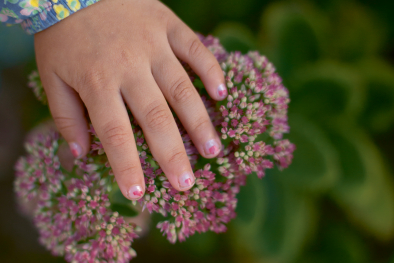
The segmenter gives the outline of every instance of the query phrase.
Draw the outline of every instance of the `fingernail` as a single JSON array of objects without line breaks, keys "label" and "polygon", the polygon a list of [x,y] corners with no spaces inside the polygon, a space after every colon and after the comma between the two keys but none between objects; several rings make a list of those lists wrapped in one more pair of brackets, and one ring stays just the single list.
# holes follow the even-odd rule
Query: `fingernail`
[{"label": "fingernail", "polygon": [[69,146],[72,153],[75,158],[80,158],[82,154],[82,149],[80,145],[79,144],[75,142],[71,142],[70,144],[69,142]]},{"label": "fingernail", "polygon": [[225,99],[223,98],[227,97],[228,94],[226,86],[224,84],[220,84],[217,89],[218,96],[222,99]]},{"label": "fingernail", "polygon": [[133,185],[135,186],[131,186],[128,192],[128,197],[131,199],[136,200],[140,199],[143,195],[143,191],[141,186],[137,185]]},{"label": "fingernail", "polygon": [[204,148],[205,153],[207,156],[216,155],[220,150],[220,144],[214,139],[210,139],[205,145],[205,150]]},{"label": "fingernail", "polygon": [[195,180],[193,175],[189,172],[185,172],[182,176],[180,176],[178,180],[179,180],[179,185],[181,189],[187,189],[191,187],[194,183]]}]

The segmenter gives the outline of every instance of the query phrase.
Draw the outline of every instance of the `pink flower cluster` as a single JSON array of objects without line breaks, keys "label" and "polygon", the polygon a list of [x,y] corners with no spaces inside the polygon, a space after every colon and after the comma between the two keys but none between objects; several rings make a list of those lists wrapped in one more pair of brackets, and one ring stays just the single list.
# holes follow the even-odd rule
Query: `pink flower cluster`
[{"label": "pink flower cluster", "polygon": [[[200,37],[202,41],[215,56],[222,66],[229,91],[227,99],[221,102],[214,101],[208,97],[195,73],[186,64],[184,67],[195,84],[202,98],[213,123],[221,135],[224,147],[217,158],[209,160],[201,157],[179,121],[178,127],[191,163],[195,171],[196,183],[189,191],[179,192],[172,187],[150,151],[142,130],[130,113],[130,118],[142,166],[145,176],[146,189],[145,196],[137,202],[150,212],[161,213],[165,219],[156,225],[170,242],[182,241],[197,232],[213,231],[217,233],[226,231],[226,224],[236,216],[235,210],[237,203],[236,195],[245,183],[247,175],[254,172],[259,177],[264,177],[266,169],[273,168],[275,164],[281,169],[286,168],[291,163],[295,146],[287,140],[282,138],[284,133],[290,132],[287,122],[287,109],[289,101],[288,91],[283,85],[273,66],[265,57],[253,52],[243,55],[239,52],[227,53],[216,38],[210,37]],[[56,255],[64,255],[69,262],[126,262],[135,255],[130,246],[135,235],[135,226],[124,223],[124,218],[116,212],[111,211],[109,198],[114,188],[111,168],[101,143],[92,126],[92,150],[85,159],[76,161],[72,172],[66,171],[59,162],[58,147],[62,140],[56,132],[48,131],[45,135],[40,134],[27,144],[28,156],[20,159],[16,166],[17,176],[14,188],[21,199],[36,200],[35,222],[40,232],[40,241]],[[130,208],[138,204],[130,202]],[[38,94],[41,99],[45,96]]]},{"label": "pink flower cluster", "polygon": [[28,87],[31,88],[35,95],[38,100],[44,104],[47,104],[47,98],[43,88],[42,81],[41,83],[40,77],[37,70],[35,70],[27,77],[29,78]]},{"label": "pink flower cluster", "polygon": [[73,172],[69,172],[60,166],[58,153],[61,140],[58,133],[49,129],[34,136],[26,143],[27,157],[20,158],[16,165],[16,171],[15,190],[23,205],[27,206],[34,202],[34,222],[39,231],[41,243],[55,255],[64,255],[69,262],[128,262],[136,254],[131,248],[131,243],[137,236],[134,231],[135,226],[126,223],[123,217],[109,209],[110,203],[108,198],[111,184],[111,177],[104,172],[102,164],[87,164],[93,160],[76,161]]}]

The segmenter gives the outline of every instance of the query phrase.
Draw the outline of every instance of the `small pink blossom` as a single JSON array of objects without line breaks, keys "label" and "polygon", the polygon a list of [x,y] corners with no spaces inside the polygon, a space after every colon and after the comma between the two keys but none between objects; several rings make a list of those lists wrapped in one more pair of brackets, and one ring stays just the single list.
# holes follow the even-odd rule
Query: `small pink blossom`
[{"label": "small pink blossom", "polygon": [[3,14],[0,14],[0,22],[6,22],[8,20],[8,16]]}]

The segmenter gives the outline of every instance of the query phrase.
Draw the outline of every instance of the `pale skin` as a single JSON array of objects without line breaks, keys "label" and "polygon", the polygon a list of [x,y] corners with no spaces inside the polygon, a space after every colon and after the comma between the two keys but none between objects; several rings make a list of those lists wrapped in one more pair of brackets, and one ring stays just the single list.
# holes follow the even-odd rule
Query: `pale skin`
[{"label": "pale skin", "polygon": [[130,123],[127,113],[126,104],[142,128],[147,142],[153,154],[170,182],[175,189],[182,191],[190,189],[194,182],[193,172],[170,108],[174,110],[193,141],[200,154],[206,158],[214,158],[219,152],[221,147],[220,140],[211,122],[200,97],[177,58],[188,63],[201,78],[210,96],[216,100],[222,100],[227,94],[224,85],[223,73],[216,59],[204,46],[193,31],[189,28],[170,10],[157,0],[101,0],[35,35],[35,46],[38,68],[48,99],[52,115],[59,130],[69,144],[74,155],[78,158],[85,156],[90,148],[88,124],[85,114],[85,106],[90,119],[104,147],[118,184],[125,197],[134,200],[141,198],[145,190],[144,177]]}]

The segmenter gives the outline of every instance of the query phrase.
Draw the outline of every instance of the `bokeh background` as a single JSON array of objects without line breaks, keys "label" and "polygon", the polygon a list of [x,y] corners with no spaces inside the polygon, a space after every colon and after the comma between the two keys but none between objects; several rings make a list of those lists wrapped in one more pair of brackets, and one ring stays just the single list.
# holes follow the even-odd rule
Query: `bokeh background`
[{"label": "bokeh background", "polygon": [[[291,131],[288,137],[297,145],[293,165],[283,172],[271,171],[262,181],[253,175],[239,195],[238,217],[230,225],[227,233],[219,235],[211,233],[194,236],[184,243],[170,245],[152,225],[149,234],[133,243],[139,256],[132,262],[216,262],[270,262],[339,262],[343,263],[374,262],[394,263],[394,0],[311,0],[289,1],[247,0],[164,0],[194,31],[217,36],[228,50],[258,50],[273,61],[290,92],[291,100],[289,115]],[[38,244],[36,232],[30,221],[22,216],[17,210],[12,190],[13,166],[18,156],[23,154],[24,135],[41,120],[48,117],[48,110],[35,100],[33,93],[26,86],[28,72],[34,65],[33,37],[25,35],[18,26],[8,27],[0,24],[0,263],[39,262],[65,262],[60,258],[53,257]]]}]

